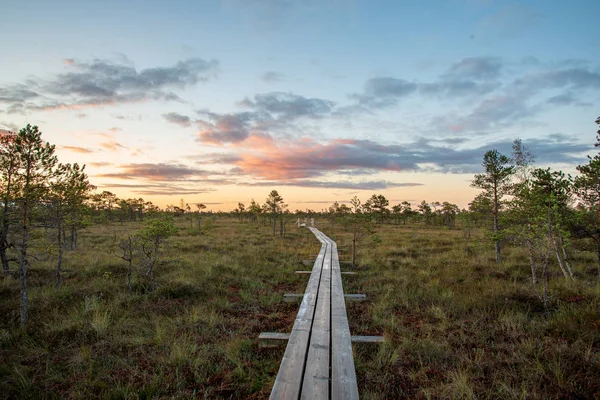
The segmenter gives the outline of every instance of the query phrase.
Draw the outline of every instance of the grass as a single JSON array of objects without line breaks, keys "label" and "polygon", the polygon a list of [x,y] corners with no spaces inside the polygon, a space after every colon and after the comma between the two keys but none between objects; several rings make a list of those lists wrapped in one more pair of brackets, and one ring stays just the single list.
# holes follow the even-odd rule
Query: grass
[{"label": "grass", "polygon": [[[287,238],[272,238],[269,228],[225,218],[210,221],[211,227],[200,234],[184,220],[178,222],[180,232],[168,240],[162,263],[156,270],[158,289],[151,293],[145,275],[135,275],[132,294],[126,289],[126,264],[116,256],[119,238],[141,227],[137,223],[92,226],[80,234],[78,251],[65,253],[65,282],[59,290],[53,286],[53,260],[33,263],[30,273],[31,325],[25,333],[18,328],[18,281],[9,276],[0,280],[0,397],[13,398],[268,398],[284,349],[260,349],[256,338],[261,331],[290,332],[298,304],[282,302],[282,294],[303,292],[307,278],[293,273],[302,268],[300,261],[318,253],[319,243],[308,230],[292,228]],[[367,293],[368,302],[346,304],[352,334],[382,335],[387,339],[383,345],[355,344],[354,352],[360,393],[362,399],[421,398],[557,399],[561,398],[600,398],[600,286],[588,276],[595,259],[576,241],[570,253],[579,279],[573,283],[563,279],[555,266],[550,284],[551,310],[545,311],[530,282],[527,257],[519,248],[504,248],[505,264],[495,265],[493,248],[478,237],[466,243],[460,231],[383,224],[377,228],[378,243],[365,242],[359,250],[359,275],[343,276],[345,293]],[[351,239],[340,227],[326,222],[321,228],[343,248]],[[349,259],[349,252],[340,252],[341,261]]]}]

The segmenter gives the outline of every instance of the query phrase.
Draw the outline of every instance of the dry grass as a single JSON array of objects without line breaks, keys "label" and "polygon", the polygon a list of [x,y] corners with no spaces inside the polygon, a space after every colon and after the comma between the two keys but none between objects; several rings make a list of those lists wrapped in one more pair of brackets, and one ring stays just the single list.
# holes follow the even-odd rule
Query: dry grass
[{"label": "dry grass", "polygon": [[[284,349],[259,349],[256,338],[261,331],[290,331],[298,305],[281,301],[284,292],[302,292],[307,279],[292,272],[302,268],[299,261],[317,253],[320,245],[308,230],[293,229],[286,239],[273,238],[268,227],[239,223],[232,219],[216,219],[206,235],[189,229],[188,221],[179,221],[180,232],[168,241],[163,264],[157,270],[158,291],[150,292],[144,275],[134,278],[134,293],[127,292],[125,263],[116,256],[119,237],[140,228],[139,224],[93,226],[80,234],[80,250],[66,253],[64,286],[58,290],[52,286],[52,262],[36,263],[31,270],[31,326],[25,334],[18,329],[18,282],[9,276],[0,282],[0,398],[268,398]],[[352,334],[385,335],[386,343],[379,346],[360,344],[354,350],[362,399],[419,398],[600,398],[600,286],[583,279],[594,259],[585,251],[571,251],[580,279],[570,284],[557,275],[551,280],[552,309],[546,313],[530,284],[526,257],[519,249],[507,248],[503,266],[495,266],[492,249],[482,241],[465,242],[460,232],[388,225],[378,227],[378,241],[360,247],[358,275],[343,277],[346,293],[367,293],[368,302],[347,304]],[[344,247],[350,239],[339,227],[327,223],[321,229]]]}]

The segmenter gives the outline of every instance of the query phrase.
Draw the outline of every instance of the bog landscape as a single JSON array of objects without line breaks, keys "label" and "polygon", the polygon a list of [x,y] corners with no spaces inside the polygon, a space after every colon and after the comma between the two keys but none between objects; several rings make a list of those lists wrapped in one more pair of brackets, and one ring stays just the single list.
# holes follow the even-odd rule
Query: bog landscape
[{"label": "bog landscape", "polygon": [[94,192],[83,167],[59,163],[50,144],[43,142],[37,127],[27,126],[18,133],[1,136],[2,190],[2,262],[0,343],[2,394],[14,398],[268,398],[285,348],[260,347],[259,338],[261,331],[290,332],[298,305],[282,301],[284,293],[303,293],[307,278],[298,274],[304,259],[314,261],[321,244],[305,226],[314,225],[338,243],[342,270],[357,273],[343,278],[345,292],[367,294],[367,301],[346,304],[350,332],[356,335],[383,336],[383,343],[355,343],[353,349],[358,387],[362,398],[591,398],[600,394],[600,293],[599,154],[577,168],[581,174],[571,178],[558,171],[531,167],[532,154],[517,140],[510,158],[490,149],[483,157],[484,172],[475,175],[471,184],[483,190],[463,211],[448,202],[401,203],[391,206],[381,193],[362,200],[354,196],[349,205],[336,203],[322,211],[290,211],[278,191],[272,190],[263,202],[240,203],[232,212],[206,212],[204,204],[158,207],[142,199],[120,199],[108,191]]},{"label": "bog landscape", "polygon": [[0,1],[0,355],[0,399],[325,399],[337,400],[454,399],[600,399],[600,45],[598,0],[206,0]]}]

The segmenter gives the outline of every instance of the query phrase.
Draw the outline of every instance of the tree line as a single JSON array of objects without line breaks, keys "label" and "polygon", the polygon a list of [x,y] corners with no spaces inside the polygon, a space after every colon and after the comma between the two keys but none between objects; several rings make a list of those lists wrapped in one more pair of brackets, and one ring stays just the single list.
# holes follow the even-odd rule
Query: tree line
[{"label": "tree line", "polygon": [[[28,125],[17,133],[0,134],[0,261],[5,275],[11,274],[11,265],[16,265],[20,288],[20,319],[22,327],[27,325],[29,317],[27,276],[31,261],[40,258],[40,254],[31,247],[39,238],[39,227],[48,234],[42,236],[48,241],[43,253],[54,255],[56,263],[55,284],[58,288],[62,283],[62,267],[66,249],[75,250],[77,246],[77,232],[95,222],[130,221],[142,220],[146,215],[159,216],[160,208],[142,199],[120,199],[110,192],[94,193],[95,188],[89,181],[84,165],[65,163],[60,163],[55,153],[55,146],[43,141],[38,127]],[[144,263],[149,271],[151,286],[155,286],[152,268],[158,263],[158,251],[165,238],[173,234],[175,230],[172,220],[161,217],[150,219],[134,238],[130,237],[130,254],[140,251],[143,255]]]}]

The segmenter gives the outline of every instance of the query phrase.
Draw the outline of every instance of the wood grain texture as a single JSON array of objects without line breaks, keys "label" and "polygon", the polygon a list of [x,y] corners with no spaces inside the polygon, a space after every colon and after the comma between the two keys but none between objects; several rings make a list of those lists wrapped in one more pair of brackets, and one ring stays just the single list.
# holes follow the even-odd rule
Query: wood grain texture
[{"label": "wood grain texture", "polygon": [[[358,390],[352,348],[352,338],[350,334],[347,317],[341,275],[337,244],[316,228],[308,227],[321,243],[321,249],[315,261],[296,317],[270,398],[275,399],[358,399]],[[285,334],[264,333],[265,339],[284,340]],[[377,341],[376,337],[359,337],[358,341],[365,342]],[[295,272],[308,274],[309,270]]]}]

